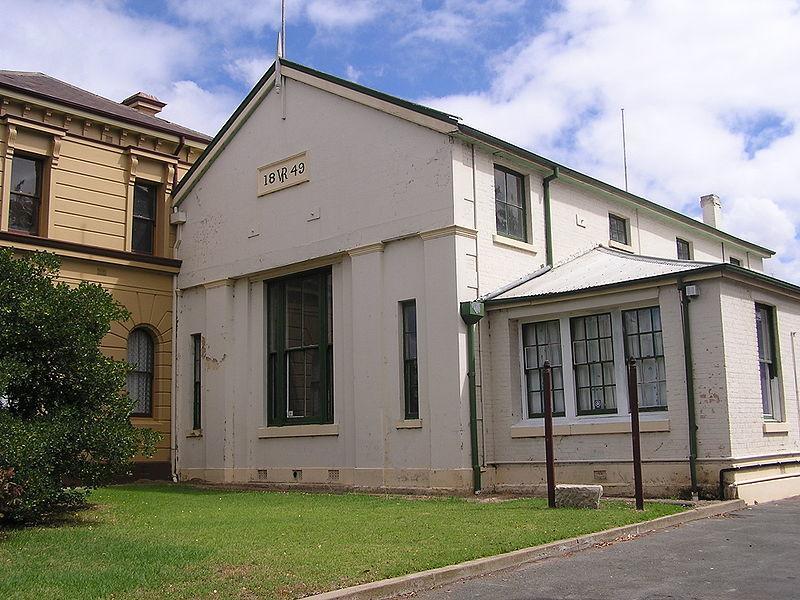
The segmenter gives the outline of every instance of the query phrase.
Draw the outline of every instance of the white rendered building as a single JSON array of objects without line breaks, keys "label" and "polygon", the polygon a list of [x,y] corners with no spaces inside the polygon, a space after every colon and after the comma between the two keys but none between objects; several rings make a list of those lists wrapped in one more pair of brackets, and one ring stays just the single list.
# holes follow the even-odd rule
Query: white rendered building
[{"label": "white rendered building", "polygon": [[176,189],[174,222],[179,222],[175,365],[176,472],[181,480],[342,486],[369,489],[468,491],[473,489],[539,491],[545,480],[540,378],[544,358],[555,364],[557,478],[561,482],[601,482],[610,494],[629,492],[632,478],[625,358],[639,357],[645,493],[654,496],[694,491],[732,496],[766,498],[800,493],[800,419],[795,371],[795,332],[800,330],[800,288],[762,274],[762,262],[772,251],[720,231],[720,202],[715,196],[703,197],[704,224],[464,125],[456,118],[281,59],[278,85],[273,64]]}]

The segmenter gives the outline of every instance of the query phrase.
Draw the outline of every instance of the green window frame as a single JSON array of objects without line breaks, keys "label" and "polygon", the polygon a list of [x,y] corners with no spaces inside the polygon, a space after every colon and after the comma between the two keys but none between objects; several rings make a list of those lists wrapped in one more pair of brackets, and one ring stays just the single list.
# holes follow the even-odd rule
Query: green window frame
[{"label": "green window frame", "polygon": [[558,320],[522,324],[523,354],[523,364],[525,376],[525,384],[527,411],[528,418],[540,418],[544,416],[543,392],[544,394],[543,375],[545,361],[550,361],[551,367],[553,394],[553,416],[565,416],[565,409],[562,354],[560,324]]},{"label": "green window frame", "polygon": [[639,411],[652,411],[667,410],[666,377],[663,337],[660,306],[649,307],[622,311],[623,330],[626,359],[633,357],[637,362],[637,373],[639,404]]},{"label": "green window frame", "polygon": [[610,240],[626,245],[630,245],[628,229],[628,219],[609,212],[609,236]]},{"label": "green window frame", "polygon": [[763,418],[771,420],[782,420],[780,381],[780,356],[778,348],[775,308],[764,304],[755,304],[755,311],[759,372],[762,402]]},{"label": "green window frame", "polygon": [[267,342],[267,424],[273,426],[333,422],[333,329],[331,268],[324,268],[265,282]]},{"label": "green window frame", "polygon": [[527,215],[524,176],[507,168],[496,165],[494,166],[495,196],[496,230],[498,235],[518,240],[524,242],[528,242],[527,229]]},{"label": "green window frame", "polygon": [[613,414],[617,413],[612,319],[610,313],[597,314],[570,318],[570,325],[577,410],[577,415]]},{"label": "green window frame", "polygon": [[733,257],[729,257],[729,263],[735,266],[741,266],[741,260],[737,258]]},{"label": "green window frame", "polygon": [[193,426],[193,430],[201,430],[202,398],[202,341],[201,334],[191,334],[192,348],[193,380],[193,415],[192,420]]},{"label": "green window frame", "polygon": [[416,300],[408,300],[400,303],[402,316],[403,375],[404,391],[405,419],[419,419],[418,352],[417,319]]},{"label": "green window frame", "polygon": [[690,242],[680,238],[676,238],[676,244],[677,258],[683,260],[691,260],[691,246]]}]

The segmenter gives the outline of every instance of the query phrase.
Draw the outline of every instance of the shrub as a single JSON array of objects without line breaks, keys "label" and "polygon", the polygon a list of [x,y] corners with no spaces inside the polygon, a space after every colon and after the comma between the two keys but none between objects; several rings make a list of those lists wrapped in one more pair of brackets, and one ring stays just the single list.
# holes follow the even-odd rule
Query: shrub
[{"label": "shrub", "polygon": [[152,453],[158,435],[150,430],[133,428],[128,418],[134,402],[122,391],[129,366],[102,355],[98,346],[113,322],[127,319],[130,314],[99,285],[86,283],[70,286],[56,281],[59,264],[57,257],[46,253],[27,254],[16,259],[10,250],[0,250],[0,440],[0,519],[8,521],[34,521],[53,513],[76,508],[85,500],[86,491],[69,487],[78,484],[91,488],[129,472],[132,457],[138,453]]}]

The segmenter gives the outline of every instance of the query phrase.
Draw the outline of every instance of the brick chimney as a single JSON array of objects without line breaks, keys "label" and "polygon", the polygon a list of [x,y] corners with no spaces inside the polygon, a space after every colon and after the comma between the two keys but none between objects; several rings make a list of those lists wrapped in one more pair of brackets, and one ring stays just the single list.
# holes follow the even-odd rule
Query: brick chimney
[{"label": "brick chimney", "polygon": [[154,116],[160,112],[166,105],[166,103],[162,102],[154,96],[141,91],[139,91],[122,101],[122,104],[130,107],[142,113],[150,116]]},{"label": "brick chimney", "polygon": [[703,222],[708,225],[715,228],[720,229],[722,225],[721,204],[719,197],[713,193],[708,195],[705,195],[700,198],[700,203],[703,215]]}]

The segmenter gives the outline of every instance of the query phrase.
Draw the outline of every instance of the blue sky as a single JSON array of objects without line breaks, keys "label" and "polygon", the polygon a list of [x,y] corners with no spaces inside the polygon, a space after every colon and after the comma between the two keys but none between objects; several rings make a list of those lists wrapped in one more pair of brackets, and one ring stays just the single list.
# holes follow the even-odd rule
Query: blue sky
[{"label": "blue sky", "polygon": [[[799,0],[438,0],[381,1],[377,0],[287,0],[287,56],[293,60],[411,100],[420,101],[463,117],[468,123],[616,185],[623,186],[619,108],[626,107],[630,191],[697,217],[699,196],[716,192],[723,200],[724,229],[779,251],[767,269],[774,274],[800,283],[797,226],[800,222],[800,34]],[[0,68],[42,71],[119,101],[137,89],[154,93],[167,103],[163,117],[213,134],[274,59],[280,0],[6,0],[3,13],[8,24],[0,60]]]}]

